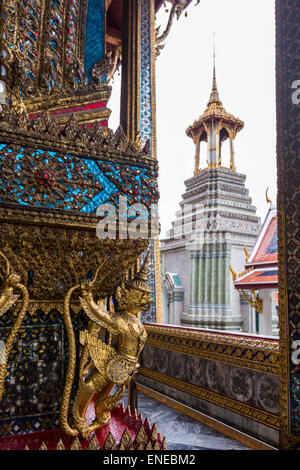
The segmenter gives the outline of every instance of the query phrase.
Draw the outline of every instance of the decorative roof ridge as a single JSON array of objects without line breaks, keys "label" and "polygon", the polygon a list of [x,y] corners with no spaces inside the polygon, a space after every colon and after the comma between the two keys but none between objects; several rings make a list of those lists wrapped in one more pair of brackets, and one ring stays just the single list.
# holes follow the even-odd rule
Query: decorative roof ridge
[{"label": "decorative roof ridge", "polygon": [[203,114],[199,118],[194,121],[194,123],[187,128],[186,133],[188,134],[190,130],[191,130],[199,125],[203,122],[216,118],[216,119],[225,120],[229,121],[237,125],[240,131],[244,126],[244,122],[240,119],[232,114],[227,112],[223,106],[221,102],[209,102]]},{"label": "decorative roof ridge", "polygon": [[14,135],[25,131],[27,138],[31,137],[42,142],[46,138],[48,144],[55,142],[57,144],[70,143],[72,148],[77,147],[80,152],[84,146],[85,151],[94,150],[99,150],[99,146],[118,153],[126,153],[141,157],[145,157],[152,160],[149,140],[144,146],[140,135],[138,134],[134,141],[129,140],[120,124],[115,132],[105,126],[101,126],[97,121],[93,123],[91,127],[87,127],[84,123],[82,127],[73,113],[67,122],[63,127],[59,126],[54,118],[46,111],[36,117],[30,119],[28,113],[23,109],[19,113],[13,108],[4,105],[0,118],[0,127],[8,131],[13,131]]}]

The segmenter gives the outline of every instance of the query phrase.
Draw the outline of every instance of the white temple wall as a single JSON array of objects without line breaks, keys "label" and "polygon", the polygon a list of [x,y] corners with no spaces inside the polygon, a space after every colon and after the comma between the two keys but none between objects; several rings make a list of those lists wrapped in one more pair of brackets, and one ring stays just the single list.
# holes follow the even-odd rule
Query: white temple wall
[{"label": "white temple wall", "polygon": [[[166,272],[177,273],[179,277],[181,283],[184,290],[183,303],[183,310],[189,305],[190,281],[190,252],[185,249],[185,244],[180,249],[176,249],[168,251],[161,250],[161,256],[162,274]],[[167,308],[163,304],[163,309]]]}]

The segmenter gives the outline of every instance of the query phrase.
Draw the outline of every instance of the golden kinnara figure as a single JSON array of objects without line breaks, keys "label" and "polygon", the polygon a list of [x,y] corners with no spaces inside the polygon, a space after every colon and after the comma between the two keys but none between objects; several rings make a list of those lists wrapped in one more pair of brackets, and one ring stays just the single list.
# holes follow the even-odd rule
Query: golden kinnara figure
[{"label": "golden kinnara figure", "polygon": [[[117,289],[113,298],[114,312],[105,308],[106,299],[95,302],[92,291],[96,278],[97,272],[93,281],[86,281],[72,288],[65,297],[64,308],[65,322],[69,340],[69,360],[66,380],[61,409],[61,427],[68,434],[72,436],[80,435],[84,438],[89,437],[91,433],[109,422],[111,410],[117,406],[125,391],[128,379],[132,378],[137,371],[139,366],[138,362],[139,356],[145,344],[147,336],[145,329],[138,316],[140,312],[148,310],[153,300],[150,296],[146,274],[148,259],[148,254],[139,271],[134,273],[132,278],[124,281]],[[79,386],[73,403],[73,428],[68,423],[68,412],[72,386],[74,379],[76,360],[75,339],[69,312],[69,305],[71,294],[76,289],[80,289],[80,300],[83,308],[89,319],[88,330],[83,332],[84,342],[79,365]],[[95,420],[89,424],[86,419],[87,408],[93,403],[95,410]],[[106,341],[103,340],[98,336],[106,330]],[[114,394],[110,395],[114,388]]]}]

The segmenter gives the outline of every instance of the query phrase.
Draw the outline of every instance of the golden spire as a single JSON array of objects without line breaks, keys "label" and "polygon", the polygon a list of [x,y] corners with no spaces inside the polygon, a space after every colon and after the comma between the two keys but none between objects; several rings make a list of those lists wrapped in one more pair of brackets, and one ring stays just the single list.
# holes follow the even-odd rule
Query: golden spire
[{"label": "golden spire", "polygon": [[214,38],[213,55],[213,79],[212,88],[209,101],[206,109],[202,115],[190,126],[186,130],[186,134],[193,139],[196,147],[195,164],[195,170],[194,174],[200,173],[200,144],[203,140],[207,142],[208,153],[206,160],[208,169],[214,169],[219,167],[226,168],[222,166],[222,144],[226,139],[230,139],[230,167],[227,168],[231,171],[236,171],[234,147],[233,143],[238,132],[243,129],[244,124],[240,119],[229,113],[225,110],[220,99],[217,86],[216,71],[215,39]]},{"label": "golden spire", "polygon": [[208,106],[213,103],[222,104],[220,100],[218,91],[217,86],[216,73],[216,69],[215,50],[215,34],[214,32],[214,37],[213,56],[213,80],[212,89]]}]

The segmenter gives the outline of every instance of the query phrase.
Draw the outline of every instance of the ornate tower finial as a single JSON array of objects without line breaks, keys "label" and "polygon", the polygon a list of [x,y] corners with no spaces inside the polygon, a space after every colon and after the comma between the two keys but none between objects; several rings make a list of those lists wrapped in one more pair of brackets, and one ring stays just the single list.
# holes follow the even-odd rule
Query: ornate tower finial
[{"label": "ornate tower finial", "polygon": [[222,104],[220,100],[218,91],[217,87],[216,72],[216,67],[215,48],[215,32],[214,34],[213,53],[213,80],[212,89],[209,102],[208,105],[215,103]]},{"label": "ornate tower finial", "polygon": [[[220,99],[217,86],[216,71],[215,36],[214,38],[213,55],[213,79],[212,88],[209,101],[205,111],[186,131],[187,135],[193,139],[196,148],[195,161],[195,168],[194,175],[196,175],[201,171],[200,166],[200,146],[201,142],[207,142],[207,152],[206,161],[207,165],[204,169],[212,169],[221,168],[236,172],[235,153],[234,145],[236,134],[244,128],[244,123],[238,118],[227,112],[224,108]],[[230,143],[230,151],[226,159],[231,161],[227,163],[222,162],[222,155],[223,143],[228,139]]]}]

